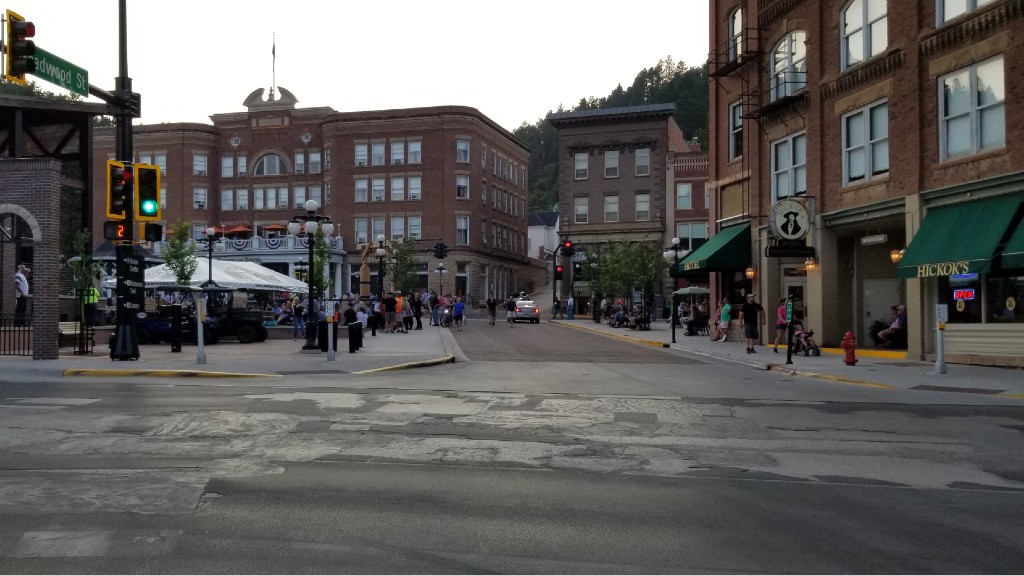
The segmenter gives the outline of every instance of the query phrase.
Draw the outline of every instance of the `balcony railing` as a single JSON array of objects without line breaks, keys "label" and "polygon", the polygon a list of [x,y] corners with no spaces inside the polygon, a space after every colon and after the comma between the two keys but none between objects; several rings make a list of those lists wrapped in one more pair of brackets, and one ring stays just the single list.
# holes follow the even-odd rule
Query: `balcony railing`
[{"label": "balcony railing", "polygon": [[670,159],[670,165],[674,172],[706,172],[709,168],[709,157],[707,152],[702,152],[698,153],[681,154],[673,155]]},{"label": "balcony railing", "polygon": [[710,75],[719,77],[728,75],[748,62],[753,61],[761,54],[758,28],[747,28],[742,30],[739,35],[728,38],[717,46],[708,56]]}]

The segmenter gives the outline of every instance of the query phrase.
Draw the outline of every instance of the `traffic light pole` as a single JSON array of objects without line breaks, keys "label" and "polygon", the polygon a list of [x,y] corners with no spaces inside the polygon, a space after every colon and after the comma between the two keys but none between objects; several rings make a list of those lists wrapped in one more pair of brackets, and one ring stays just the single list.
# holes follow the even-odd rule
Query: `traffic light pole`
[{"label": "traffic light pole", "polygon": [[[114,343],[110,354],[112,360],[137,360],[140,355],[135,329],[135,317],[142,310],[136,310],[125,301],[134,290],[127,284],[130,280],[125,272],[134,264],[144,266],[142,259],[137,257],[134,244],[134,194],[126,194],[124,225],[129,232],[129,243],[119,245],[116,250],[118,271],[116,295],[120,305],[117,308],[117,320]],[[114,96],[123,104],[132,101],[131,87],[132,81],[127,72],[127,33],[126,0],[119,0],[119,75],[115,82],[116,87]],[[132,114],[128,106],[122,105],[115,119],[116,125],[116,152],[118,160],[129,162],[133,160]]]}]

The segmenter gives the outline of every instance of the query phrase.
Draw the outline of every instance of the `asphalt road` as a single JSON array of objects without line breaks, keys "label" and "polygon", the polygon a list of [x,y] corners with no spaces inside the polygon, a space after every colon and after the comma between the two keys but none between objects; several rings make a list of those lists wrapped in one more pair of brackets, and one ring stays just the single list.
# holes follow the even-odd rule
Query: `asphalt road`
[{"label": "asphalt road", "polygon": [[1024,415],[1015,407],[929,403],[920,393],[911,401],[890,391],[826,383],[724,366],[678,353],[546,325],[489,326],[475,318],[455,338],[468,362],[368,376],[339,374],[245,381],[148,380],[108,382],[92,379],[0,384],[0,573],[691,573],[695,572],[1018,573],[1024,571]]}]

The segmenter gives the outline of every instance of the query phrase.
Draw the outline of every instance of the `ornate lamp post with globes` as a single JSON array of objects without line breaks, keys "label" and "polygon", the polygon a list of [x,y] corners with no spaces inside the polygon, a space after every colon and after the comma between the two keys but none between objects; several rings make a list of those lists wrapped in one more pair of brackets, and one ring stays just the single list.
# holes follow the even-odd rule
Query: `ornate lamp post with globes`
[{"label": "ornate lamp post with globes", "polygon": [[[674,265],[678,265],[679,261],[679,254],[682,250],[679,237],[676,237],[672,239],[672,245],[665,250],[663,254],[664,259]],[[675,278],[673,281],[673,288],[671,302],[671,342],[676,344],[676,326],[678,322],[678,309],[675,292],[676,286]]]},{"label": "ornate lamp post with globes", "polygon": [[317,231],[321,228],[326,238],[334,233],[334,226],[329,216],[315,214],[319,207],[319,203],[312,199],[306,201],[304,205],[307,214],[295,216],[288,225],[288,230],[291,235],[296,236],[303,230],[306,235],[306,240],[308,247],[308,271],[307,276],[308,298],[308,304],[306,312],[306,341],[301,351],[319,351],[316,341],[318,315],[313,285],[314,273],[319,273],[322,278],[325,274],[324,269],[317,272],[314,260],[314,249]]},{"label": "ornate lamp post with globes", "polygon": [[208,252],[208,280],[201,286],[211,286],[215,285],[212,275],[212,263],[214,247],[215,244],[219,244],[223,241],[216,237],[216,230],[212,227],[208,227],[205,232],[206,238],[200,238],[195,241],[205,244]]},{"label": "ornate lamp post with globes", "polygon": [[376,258],[378,262],[379,294],[379,301],[383,303],[385,292],[386,262],[387,256],[387,249],[385,237],[382,233],[376,236],[376,241],[378,242],[378,246],[375,251]]}]

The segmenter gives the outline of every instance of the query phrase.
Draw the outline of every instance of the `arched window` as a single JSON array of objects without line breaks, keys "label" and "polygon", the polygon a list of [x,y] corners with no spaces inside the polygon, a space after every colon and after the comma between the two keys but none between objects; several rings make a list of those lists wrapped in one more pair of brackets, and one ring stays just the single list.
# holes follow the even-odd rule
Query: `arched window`
[{"label": "arched window", "polygon": [[738,8],[730,14],[728,21],[728,34],[729,38],[728,51],[728,61],[735,61],[742,52],[742,9]]},{"label": "arched window", "polygon": [[287,170],[287,166],[285,160],[281,156],[274,154],[267,154],[259,159],[255,164],[254,173],[255,176],[268,176],[285,174]]},{"label": "arched window", "polygon": [[789,33],[780,40],[773,51],[772,60],[771,101],[793,95],[805,88],[807,80],[806,61],[806,33],[802,31],[795,31]]},{"label": "arched window", "polygon": [[843,11],[841,18],[842,50],[842,70],[882,53],[887,45],[887,14],[886,0],[851,0]]}]

